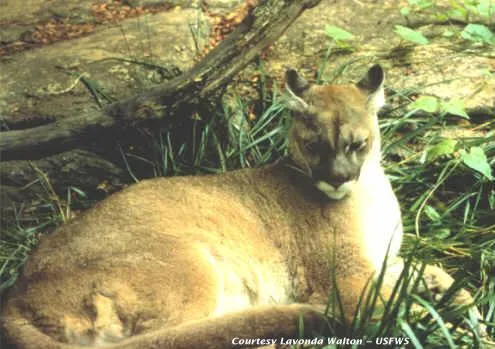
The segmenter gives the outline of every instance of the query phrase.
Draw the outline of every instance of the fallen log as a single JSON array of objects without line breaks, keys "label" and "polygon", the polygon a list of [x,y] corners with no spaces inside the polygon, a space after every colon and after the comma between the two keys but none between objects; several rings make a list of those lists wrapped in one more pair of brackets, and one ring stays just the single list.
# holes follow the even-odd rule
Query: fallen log
[{"label": "fallen log", "polygon": [[106,195],[122,188],[124,184],[130,181],[128,173],[122,168],[94,153],[84,150],[76,149],[49,156],[36,161],[26,160],[16,160],[3,162],[0,167],[0,226],[8,226],[10,222],[16,222],[16,216],[26,218],[31,216],[27,212],[52,206],[59,203],[59,197],[67,200],[68,188],[84,192],[88,198],[94,199],[106,197]]},{"label": "fallen log", "polygon": [[96,109],[80,114],[60,119],[53,123],[29,129],[0,132],[0,152],[4,160],[36,159],[73,148],[101,132],[105,133],[117,126],[139,123],[143,121],[162,120],[175,114],[185,106],[194,106],[209,98],[227,84],[265,48],[274,43],[303,11],[316,5],[322,0],[264,0],[252,10],[233,32],[189,71],[159,86],[127,99],[113,103],[102,109]]}]

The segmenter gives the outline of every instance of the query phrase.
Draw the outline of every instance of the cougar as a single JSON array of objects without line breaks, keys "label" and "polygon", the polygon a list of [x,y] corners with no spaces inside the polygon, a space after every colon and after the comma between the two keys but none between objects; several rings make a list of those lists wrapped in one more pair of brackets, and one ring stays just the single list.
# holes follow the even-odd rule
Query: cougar
[{"label": "cougar", "polygon": [[[380,163],[380,139],[377,112],[384,102],[384,72],[377,64],[357,84],[339,85],[317,85],[308,83],[296,70],[288,69],[285,78],[289,99],[287,104],[293,115],[288,137],[290,157],[264,167],[234,171],[223,174],[188,177],[159,178],[143,181],[111,196],[44,238],[25,265],[22,275],[6,296],[1,317],[1,326],[8,348],[37,349],[96,347],[132,349],[224,348],[269,344],[269,338],[297,338],[301,319],[307,331],[326,322],[319,309],[328,302],[329,293],[338,288],[343,317],[351,319],[368,280],[380,270],[385,259],[397,255],[402,239],[401,215],[396,197]],[[433,287],[446,290],[453,279],[439,269],[433,268],[429,279]],[[385,285],[383,294],[391,293]]]}]

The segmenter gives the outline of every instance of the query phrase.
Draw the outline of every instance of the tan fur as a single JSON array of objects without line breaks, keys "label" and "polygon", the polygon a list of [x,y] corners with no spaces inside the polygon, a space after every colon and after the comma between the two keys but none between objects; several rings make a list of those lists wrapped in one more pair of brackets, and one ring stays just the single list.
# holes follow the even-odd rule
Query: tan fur
[{"label": "tan fur", "polygon": [[[380,142],[376,112],[382,93],[382,78],[368,89],[367,84],[339,86],[302,86],[299,91],[288,76],[289,91],[293,96],[294,121],[290,134],[291,159],[262,168],[242,170],[214,176],[163,178],[144,181],[110,197],[43,239],[25,267],[23,274],[8,295],[2,316],[3,333],[12,347],[25,349],[74,348],[81,346],[100,346],[135,349],[168,348],[229,348],[233,337],[250,338],[276,336],[297,337],[298,314],[305,314],[306,329],[322,324],[316,308],[326,303],[334,274],[340,291],[346,317],[352,317],[362,289],[384,259],[388,245],[392,240],[391,255],[397,253],[402,235],[399,206],[380,165]],[[326,185],[345,178],[346,189],[341,200],[329,199]],[[310,152],[305,143],[317,139],[321,141]],[[349,151],[350,145],[361,148],[358,153]],[[320,179],[322,191],[314,185]]]}]

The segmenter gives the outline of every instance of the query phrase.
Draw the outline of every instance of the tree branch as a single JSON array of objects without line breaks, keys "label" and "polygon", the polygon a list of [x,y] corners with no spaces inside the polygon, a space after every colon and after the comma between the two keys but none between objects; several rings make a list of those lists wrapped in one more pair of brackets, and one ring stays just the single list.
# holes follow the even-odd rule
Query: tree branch
[{"label": "tree branch", "polygon": [[54,123],[26,130],[10,131],[0,133],[0,149],[5,159],[17,159],[36,158],[42,154],[58,152],[68,149],[75,144],[82,142],[96,130],[106,130],[116,125],[132,123],[148,120],[164,119],[176,112],[186,105],[197,105],[223,87],[266,47],[274,43],[304,10],[315,6],[322,0],[265,0],[251,12],[233,32],[201,61],[189,71],[163,84],[143,93],[109,105],[102,111],[96,111],[62,119]]}]

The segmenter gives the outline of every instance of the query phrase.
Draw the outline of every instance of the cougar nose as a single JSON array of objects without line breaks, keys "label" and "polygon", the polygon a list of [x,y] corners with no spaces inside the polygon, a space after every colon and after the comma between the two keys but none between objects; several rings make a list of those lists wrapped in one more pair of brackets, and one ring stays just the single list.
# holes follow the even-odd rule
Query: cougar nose
[{"label": "cougar nose", "polygon": [[351,176],[349,175],[339,175],[341,176],[333,177],[327,182],[331,185],[336,189],[337,189],[343,184],[351,179]]}]

